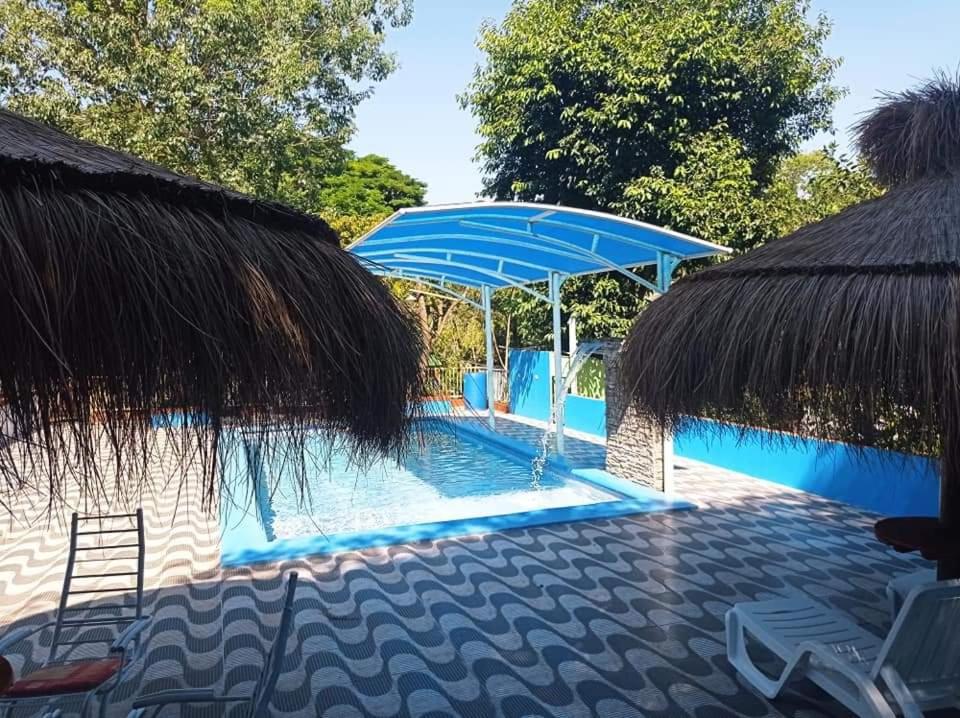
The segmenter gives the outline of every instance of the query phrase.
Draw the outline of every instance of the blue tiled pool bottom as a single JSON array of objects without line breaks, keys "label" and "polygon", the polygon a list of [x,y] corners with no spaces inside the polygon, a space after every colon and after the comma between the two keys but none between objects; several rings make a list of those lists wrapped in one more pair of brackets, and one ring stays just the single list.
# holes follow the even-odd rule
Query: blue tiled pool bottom
[{"label": "blue tiled pool bottom", "polygon": [[343,456],[334,456],[311,483],[313,493],[306,502],[292,481],[277,475],[278,487],[271,497],[273,535],[279,539],[311,535],[378,530],[406,524],[420,524],[613,501],[618,495],[552,470],[544,471],[541,477],[534,476],[532,464],[493,450],[476,436],[462,432],[425,431],[399,467],[394,461],[383,461],[363,470],[352,464]]},{"label": "blue tiled pool bottom", "polygon": [[[417,441],[401,465],[388,459],[360,469],[343,455],[334,455],[308,475],[310,491],[305,497],[281,460],[263,461],[265,485],[277,487],[250,499],[249,506],[222,506],[222,564],[234,565],[461,535],[485,533],[515,527],[691,507],[687,502],[672,500],[656,492],[624,482],[598,470],[571,470],[560,462],[548,461],[541,471],[534,471],[535,449],[473,424],[458,424],[433,420],[423,423]],[[244,481],[249,467],[236,463],[227,481]],[[320,433],[308,452],[319,456],[329,454]]]}]

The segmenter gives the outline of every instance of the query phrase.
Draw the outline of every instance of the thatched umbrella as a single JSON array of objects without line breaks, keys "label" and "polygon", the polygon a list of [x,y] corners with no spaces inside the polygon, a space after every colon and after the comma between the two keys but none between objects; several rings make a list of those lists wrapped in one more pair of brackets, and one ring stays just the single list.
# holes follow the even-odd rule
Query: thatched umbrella
[{"label": "thatched umbrella", "polygon": [[[683,279],[640,315],[623,347],[623,387],[635,397],[639,409],[665,426],[674,427],[690,416],[727,413],[754,424],[823,437],[867,437],[876,427],[894,419],[902,440],[925,446],[942,445],[941,515],[936,540],[943,545],[960,546],[960,217],[960,87],[955,80],[940,78],[916,90],[887,98],[857,126],[860,151],[889,191],[880,198],[862,203],[730,261]],[[957,555],[940,561],[941,576],[960,576]]]},{"label": "thatched umbrella", "polygon": [[185,459],[203,461],[205,495],[212,497],[224,424],[235,420],[265,440],[280,437],[286,446],[317,424],[346,434],[358,449],[391,452],[402,445],[414,402],[421,396],[421,344],[416,324],[380,282],[339,246],[336,235],[323,220],[180,175],[123,153],[87,143],[13,113],[0,110],[0,410],[22,441],[8,443],[0,455],[0,468],[8,493],[39,477],[58,498],[71,476],[101,496],[136,478],[148,481],[156,412],[179,410],[190,415],[173,441]]}]

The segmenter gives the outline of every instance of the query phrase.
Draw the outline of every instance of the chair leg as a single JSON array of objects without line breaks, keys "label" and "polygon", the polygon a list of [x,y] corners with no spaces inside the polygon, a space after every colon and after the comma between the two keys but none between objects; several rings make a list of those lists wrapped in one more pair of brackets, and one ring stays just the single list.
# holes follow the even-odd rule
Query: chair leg
[{"label": "chair leg", "polygon": [[923,718],[923,712],[914,699],[909,689],[904,683],[898,672],[888,664],[882,668],[880,672],[880,677],[891,693],[899,706],[901,714],[905,718]]},{"label": "chair leg", "polygon": [[735,609],[726,613],[726,639],[728,660],[745,679],[766,698],[773,699],[778,696],[796,666],[795,664],[788,664],[784,669],[779,678],[773,679],[762,672],[753,662],[748,653],[746,643],[746,632]]},{"label": "chair leg", "polygon": [[78,714],[79,718],[86,718],[89,714],[90,705],[96,691],[89,691],[85,696],[79,712]]}]

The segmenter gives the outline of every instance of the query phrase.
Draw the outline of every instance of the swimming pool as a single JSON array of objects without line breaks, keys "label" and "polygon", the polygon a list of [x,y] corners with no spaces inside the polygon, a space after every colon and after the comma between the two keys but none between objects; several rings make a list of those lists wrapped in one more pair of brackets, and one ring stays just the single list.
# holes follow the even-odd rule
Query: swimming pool
[{"label": "swimming pool", "polygon": [[[431,420],[421,423],[413,447],[400,465],[389,458],[361,468],[350,462],[346,456],[329,452],[328,439],[319,431],[306,446],[307,453],[329,457],[307,474],[309,491],[304,494],[281,454],[274,453],[269,460],[256,456],[255,467],[241,462],[230,468],[228,480],[241,481],[250,470],[263,471],[264,484],[275,488],[269,493],[263,491],[245,507],[229,506],[222,509],[222,563],[232,565],[444,537],[484,533],[507,528],[691,506],[595,470],[575,471],[560,462],[549,460],[537,471],[537,450],[472,423]],[[257,453],[249,447],[242,453],[248,460]]]}]

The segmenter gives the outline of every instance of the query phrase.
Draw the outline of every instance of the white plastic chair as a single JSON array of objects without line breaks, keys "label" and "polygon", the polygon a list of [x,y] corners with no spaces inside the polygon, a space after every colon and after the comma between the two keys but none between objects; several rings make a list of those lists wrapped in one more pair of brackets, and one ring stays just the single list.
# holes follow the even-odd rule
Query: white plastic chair
[{"label": "white plastic chair", "polygon": [[[143,613],[145,542],[143,512],[138,508],[135,513],[93,516],[72,515],[68,559],[58,608],[54,620],[38,625],[21,627],[0,638],[0,655],[28,638],[49,630],[51,635],[46,659],[43,664],[0,692],[0,717],[6,718],[17,708],[46,705],[49,715],[57,714],[54,704],[68,698],[82,697],[80,716],[88,715],[96,701],[101,718],[105,716],[112,693],[125,679],[143,651],[142,635],[151,622]],[[63,685],[63,677],[73,674],[69,689]],[[86,678],[75,678],[84,673]]]},{"label": "white plastic chair", "polygon": [[886,587],[886,594],[892,623],[895,620],[909,593],[917,586],[935,582],[937,578],[937,572],[933,569],[925,569],[897,576],[889,581]]},{"label": "white plastic chair", "polygon": [[[884,641],[840,613],[808,599],[786,599],[736,604],[726,615],[727,658],[743,677],[767,698],[774,699],[790,679],[807,677],[861,718],[893,718],[898,712],[908,718],[922,718],[923,711],[960,706],[960,580],[919,585],[911,591],[887,637]],[[779,677],[773,679],[760,670],[747,653],[746,638],[747,632],[786,663]]]},{"label": "white plastic chair", "polygon": [[280,673],[293,618],[293,604],[298,575],[295,571],[288,574],[279,628],[253,691],[247,694],[221,695],[209,689],[180,689],[164,691],[136,699],[127,718],[144,718],[157,715],[164,707],[189,704],[246,704],[250,718],[267,718],[272,715],[269,706]]}]

